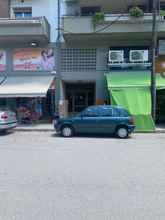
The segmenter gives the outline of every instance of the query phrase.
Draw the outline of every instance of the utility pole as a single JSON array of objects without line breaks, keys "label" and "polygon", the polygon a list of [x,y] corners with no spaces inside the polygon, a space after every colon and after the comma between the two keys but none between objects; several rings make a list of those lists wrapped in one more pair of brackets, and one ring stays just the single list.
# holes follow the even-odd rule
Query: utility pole
[{"label": "utility pole", "polygon": [[152,12],[153,14],[152,31],[152,62],[151,79],[151,112],[154,122],[156,118],[156,79],[155,62],[155,58],[157,42],[157,0],[153,0],[153,8]]},{"label": "utility pole", "polygon": [[61,15],[60,4],[60,0],[57,0],[57,20],[58,18],[57,25],[57,31],[56,48],[56,52],[55,50],[56,57],[55,55],[56,59],[56,76],[57,74],[56,81],[56,93],[55,98],[56,96],[55,100],[56,112],[58,112],[59,102],[61,93],[60,88],[61,72],[61,31],[60,27],[61,21],[60,23]]}]

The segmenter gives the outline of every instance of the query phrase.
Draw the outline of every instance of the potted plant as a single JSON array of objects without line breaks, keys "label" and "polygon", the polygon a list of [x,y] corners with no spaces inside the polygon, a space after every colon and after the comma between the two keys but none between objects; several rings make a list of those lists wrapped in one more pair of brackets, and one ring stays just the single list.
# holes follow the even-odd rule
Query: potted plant
[{"label": "potted plant", "polygon": [[144,16],[144,13],[142,9],[141,9],[137,6],[133,6],[131,9],[130,7],[129,14],[131,17],[134,17],[138,18]]},{"label": "potted plant", "polygon": [[105,17],[103,12],[96,12],[92,18],[93,26],[95,30],[96,26],[104,21],[104,17]]},{"label": "potted plant", "polygon": [[165,10],[160,10],[160,12],[159,13],[163,21],[165,18]]}]

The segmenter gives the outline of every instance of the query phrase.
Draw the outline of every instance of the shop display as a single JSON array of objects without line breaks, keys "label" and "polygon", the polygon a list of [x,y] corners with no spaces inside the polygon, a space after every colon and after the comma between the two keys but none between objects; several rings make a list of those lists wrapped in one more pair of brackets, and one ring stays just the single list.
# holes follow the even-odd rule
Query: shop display
[{"label": "shop display", "polygon": [[29,99],[28,101],[20,103],[17,111],[18,117],[20,123],[32,123],[36,122],[41,119],[42,115],[42,104],[40,99],[37,99],[33,98],[35,99]]}]

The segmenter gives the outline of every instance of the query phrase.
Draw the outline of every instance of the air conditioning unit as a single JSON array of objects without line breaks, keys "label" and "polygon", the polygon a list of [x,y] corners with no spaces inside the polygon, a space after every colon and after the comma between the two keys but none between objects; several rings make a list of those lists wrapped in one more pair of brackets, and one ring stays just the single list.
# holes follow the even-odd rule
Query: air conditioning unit
[{"label": "air conditioning unit", "polygon": [[124,50],[110,50],[109,53],[109,63],[123,63],[124,61]]},{"label": "air conditioning unit", "polygon": [[131,63],[141,63],[148,62],[149,60],[148,50],[130,50],[129,59]]}]

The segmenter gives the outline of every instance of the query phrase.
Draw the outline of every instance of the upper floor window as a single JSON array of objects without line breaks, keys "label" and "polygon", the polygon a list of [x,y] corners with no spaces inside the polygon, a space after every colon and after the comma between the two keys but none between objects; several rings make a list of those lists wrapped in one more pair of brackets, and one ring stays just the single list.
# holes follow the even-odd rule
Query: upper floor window
[{"label": "upper floor window", "polygon": [[101,11],[101,7],[99,6],[93,6],[89,7],[82,7],[81,10],[81,15],[84,16],[91,16],[95,14],[96,12],[100,12]]},{"label": "upper floor window", "polygon": [[159,9],[161,10],[165,10],[165,2],[160,2]]},{"label": "upper floor window", "polygon": [[15,18],[19,19],[20,18],[28,18],[32,17],[32,8],[30,7],[21,7],[17,8],[13,8],[13,11]]}]

